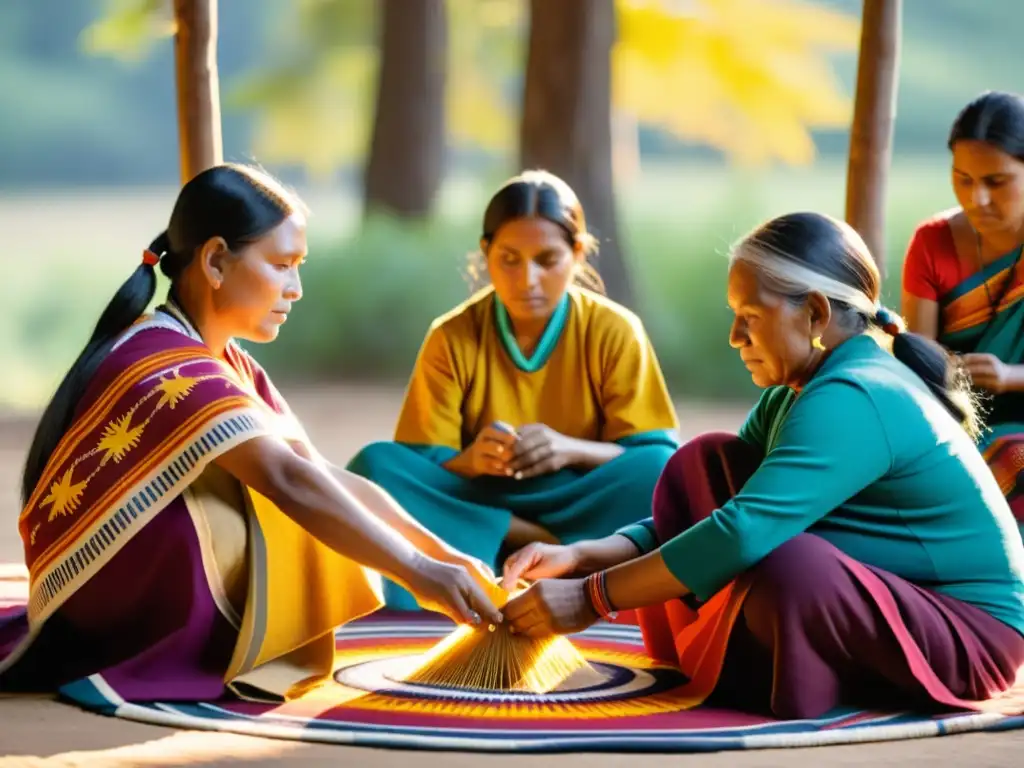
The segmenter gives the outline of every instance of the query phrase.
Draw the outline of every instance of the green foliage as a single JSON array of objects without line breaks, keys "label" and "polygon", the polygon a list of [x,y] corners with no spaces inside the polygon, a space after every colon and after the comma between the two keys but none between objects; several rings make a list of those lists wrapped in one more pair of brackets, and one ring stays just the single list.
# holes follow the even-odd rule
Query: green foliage
[{"label": "green foliage", "polygon": [[[74,249],[58,254],[50,254],[51,259],[23,259],[11,280],[12,286],[6,295],[5,308],[8,319],[0,328],[0,365],[5,375],[4,389],[0,397],[0,407],[37,408],[47,401],[64,373],[86,344],[101,313],[120,285],[127,279],[138,262],[131,256],[115,259],[91,259]],[[155,303],[166,294],[166,280],[159,275]]]},{"label": "green foliage", "polygon": [[407,375],[430,320],[467,295],[467,285],[459,275],[467,263],[466,255],[477,238],[473,228],[441,221],[434,224],[401,224],[381,217],[369,219],[357,235],[340,243],[313,245],[310,258],[303,270],[304,297],[273,345],[249,347],[253,354],[273,372],[282,376],[343,376],[347,378],[402,377]]},{"label": "green foliage", "polygon": [[657,0],[618,0],[618,37],[613,56],[613,104],[636,117],[641,124],[661,130],[680,140],[716,148],[732,162],[750,166],[771,164],[806,165],[814,160],[816,150],[811,130],[846,128],[851,116],[851,98],[836,76],[836,54],[856,52],[860,22],[858,14],[837,12],[803,0],[702,0],[682,6]]},{"label": "green foliage", "polygon": [[[648,174],[640,188],[624,193],[624,230],[639,295],[636,310],[645,323],[675,396],[750,400],[755,390],[728,339],[731,316],[725,302],[726,252],[731,242],[764,219],[790,210],[815,209],[841,217],[843,192],[840,174],[819,170],[751,176],[693,169],[663,175]],[[324,376],[405,381],[429,322],[471,293],[464,271],[478,236],[475,219],[466,220],[472,194],[466,194],[449,213],[428,224],[405,224],[385,218],[372,219],[363,230],[334,243],[315,243],[303,276],[305,295],[274,345],[249,347],[276,379]],[[885,294],[888,306],[899,306],[899,277],[903,251],[913,229],[922,218],[950,203],[943,159],[936,158],[930,166],[904,166],[894,175],[889,210],[888,277]]]},{"label": "green foliage", "polygon": [[[678,137],[720,149],[734,160],[772,159],[807,164],[815,156],[809,128],[845,126],[849,119],[849,99],[836,88],[833,65],[824,53],[855,49],[858,17],[824,10],[802,0],[699,0],[695,9],[682,10],[658,0],[618,0],[620,34],[613,57],[613,103],[644,124],[666,130]],[[366,144],[378,54],[374,4],[359,0],[296,0],[280,18],[268,66],[260,67],[229,92],[228,106],[253,110],[257,117],[254,149],[269,162],[304,165],[313,175],[325,176],[359,159]],[[446,0],[445,9],[449,22],[446,108],[451,141],[455,146],[510,156],[514,150],[521,74],[524,58],[525,4],[517,0]],[[105,0],[105,14],[82,34],[87,51],[130,61],[145,58],[153,42],[171,30],[167,0]],[[677,97],[665,100],[666,89]]]},{"label": "green foliage", "polygon": [[[308,198],[313,207],[311,255],[303,271],[304,296],[274,344],[248,346],[279,382],[325,379],[406,381],[429,322],[468,296],[467,255],[477,247],[479,210],[495,183],[462,177],[444,188],[438,218],[427,224],[402,224],[374,217],[358,230],[336,225],[349,200]],[[727,343],[730,315],[725,303],[725,254],[731,242],[764,219],[787,211],[812,209],[842,216],[842,167],[821,164],[812,169],[752,175],[694,166],[646,170],[638,184],[621,189],[623,233],[637,285],[637,309],[651,336],[673,393],[678,398],[751,400],[754,390],[736,354]],[[104,305],[138,262],[139,233],[106,239],[100,248],[71,238],[47,251],[33,229],[15,226],[25,215],[7,216],[16,254],[30,254],[9,277],[8,321],[0,329],[0,364],[7,377],[0,404],[37,407],[44,401],[81,348]],[[901,256],[915,224],[952,202],[946,156],[934,156],[926,164],[899,162],[893,172],[888,209],[888,305],[898,307]],[[110,211],[109,230],[118,230],[124,213],[115,202],[92,199],[79,210],[70,198],[60,205],[71,220],[102,207]],[[157,220],[165,215],[166,200],[154,197],[153,208],[132,208],[131,216]]]},{"label": "green foliage", "polygon": [[226,89],[225,107],[254,116],[253,151],[267,163],[284,165],[303,165],[314,178],[326,178],[338,168],[361,156],[368,146],[374,81],[377,69],[376,4],[358,0],[301,0],[275,8],[275,34],[269,42],[267,59],[260,66],[244,73]]},{"label": "green foliage", "polygon": [[[150,57],[131,65],[84,52],[82,32],[105,17],[108,0],[9,0],[0,3],[0,116],[0,146],[18,148],[0,155],[0,184],[5,187],[174,183],[178,176],[172,49],[169,40],[151,40]],[[897,155],[941,153],[949,125],[959,107],[983,88],[1019,89],[1020,29],[1024,8],[1019,0],[917,0],[905,3],[896,148]],[[291,75],[292,52],[308,31],[300,25],[302,7],[290,0],[221,0],[218,55],[223,94],[225,155],[233,159],[255,156],[274,170],[294,167],[293,161],[274,161],[253,145],[258,110],[233,108],[235,89],[249,86],[257,73],[282,68]],[[484,148],[500,143],[502,126],[514,132],[515,125],[488,105],[502,101],[515,107],[521,87],[522,35],[503,33],[501,9],[510,6],[509,0],[450,0],[452,53],[462,57],[454,74],[471,73],[478,82],[501,82],[500,89],[452,101],[449,114],[453,143]],[[315,124],[317,137],[328,134],[325,126],[339,126],[316,160],[351,155],[353,146],[365,147],[365,124],[370,118],[373,70],[357,57],[350,70],[339,64],[332,86],[311,97],[333,105]],[[374,47],[372,0],[308,0],[338,9],[339,15],[315,28],[327,35],[348,34],[346,46]],[[645,162],[684,151],[678,142],[666,140],[665,131],[642,130],[640,138]],[[843,157],[846,151],[846,131],[814,131],[821,157]],[[846,94],[852,93],[856,55],[839,53],[831,57]],[[862,0],[815,0],[815,4],[857,15]],[[456,156],[467,164],[480,160],[477,151]],[[287,136],[294,128],[282,119],[280,135]],[[671,89],[664,91],[669,102],[679,97]],[[348,125],[363,125],[348,136]],[[122,3],[142,3],[146,0],[118,0]]]},{"label": "green foliage", "polygon": [[[465,276],[466,256],[475,240],[475,228],[440,221],[427,225],[408,225],[396,220],[378,218],[357,234],[333,244],[316,245],[303,273],[304,296],[274,344],[247,346],[277,381],[286,381],[311,377],[403,381],[408,376],[430,321],[470,295],[470,287]],[[667,379],[676,395],[706,398],[747,399],[754,391],[744,368],[727,342],[730,316],[724,300],[726,242],[712,224],[681,225],[673,221],[632,221],[630,250],[645,257],[632,265],[642,299],[637,308],[654,343]]]}]

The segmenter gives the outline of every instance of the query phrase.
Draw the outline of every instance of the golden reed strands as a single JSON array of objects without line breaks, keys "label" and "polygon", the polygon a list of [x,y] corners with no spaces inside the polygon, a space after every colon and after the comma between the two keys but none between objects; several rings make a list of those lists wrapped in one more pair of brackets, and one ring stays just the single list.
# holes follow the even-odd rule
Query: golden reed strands
[{"label": "golden reed strands", "polygon": [[481,627],[461,626],[427,653],[421,664],[404,677],[404,681],[447,688],[546,693],[553,690],[575,673],[591,667],[569,640],[560,636],[534,638],[511,633],[507,625]]},{"label": "golden reed strands", "polygon": [[[526,692],[538,694],[552,691],[574,674],[582,670],[595,671],[568,639],[560,636],[533,638],[511,633],[507,624],[477,627],[461,625],[428,652],[417,666],[403,677],[403,681],[446,688]],[[505,591],[497,580],[493,587],[491,599],[500,608],[513,596],[530,586],[521,580],[511,594]]]}]

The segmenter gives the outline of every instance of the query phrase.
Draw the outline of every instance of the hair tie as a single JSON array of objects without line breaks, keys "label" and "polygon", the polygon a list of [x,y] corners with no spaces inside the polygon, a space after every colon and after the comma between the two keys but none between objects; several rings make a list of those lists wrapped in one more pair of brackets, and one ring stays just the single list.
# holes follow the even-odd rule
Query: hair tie
[{"label": "hair tie", "polygon": [[156,267],[155,266],[160,262],[161,256],[148,249],[145,249],[142,258],[142,264]]},{"label": "hair tie", "polygon": [[874,317],[874,323],[891,336],[896,336],[904,332],[905,328],[904,322],[900,316],[894,312],[883,306],[879,306]]}]

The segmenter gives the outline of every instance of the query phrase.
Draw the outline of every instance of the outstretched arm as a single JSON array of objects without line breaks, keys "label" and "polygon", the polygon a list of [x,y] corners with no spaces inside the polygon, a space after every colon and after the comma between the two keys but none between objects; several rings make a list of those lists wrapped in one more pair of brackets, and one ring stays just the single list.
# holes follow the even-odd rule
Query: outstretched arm
[{"label": "outstretched arm", "polygon": [[414,545],[392,531],[366,510],[350,492],[330,478],[316,463],[300,455],[287,443],[274,437],[263,436],[247,441],[220,456],[215,462],[245,485],[266,497],[304,529],[335,551],[399,580],[408,582],[415,572],[418,553]]},{"label": "outstretched arm", "polygon": [[522,579],[532,581],[569,576],[583,576],[620,565],[636,558],[641,554],[640,548],[627,536],[616,534],[601,539],[577,542],[571,545],[553,545],[545,543],[530,544],[510,556],[503,565],[503,584],[506,590],[512,591]]},{"label": "outstretched arm", "polygon": [[[702,520],[648,554],[605,570],[604,585],[612,609],[628,609],[661,603],[693,592],[700,600],[707,600],[727,583],[886,474],[892,462],[886,429],[869,394],[853,382],[837,380],[803,393],[783,424],[777,443],[737,495]],[[537,634],[577,630],[596,617],[582,608],[587,603],[584,582],[540,581],[509,602],[505,614],[516,630]],[[835,432],[845,435],[842,441],[832,439]],[[824,423],[830,424],[832,430],[821,430]]]},{"label": "outstretched arm", "polygon": [[609,601],[616,610],[625,610],[663,603],[669,600],[687,595],[691,591],[675,577],[668,567],[659,549],[637,558],[608,569],[606,576],[606,587]]},{"label": "outstretched arm", "polygon": [[458,555],[457,551],[422,525],[413,517],[384,489],[371,481],[345,469],[330,465],[330,472],[340,485],[345,489],[381,522],[419,550],[432,557],[445,560],[447,556]]},{"label": "outstretched arm", "polygon": [[264,436],[247,441],[219,456],[215,463],[246,486],[266,497],[284,513],[313,536],[338,553],[384,574],[426,601],[462,621],[474,622],[474,613],[482,614],[490,621],[501,621],[500,614],[480,586],[465,570],[441,563],[418,550],[414,544],[367,509],[352,492],[315,462],[301,455],[288,443],[276,437]]}]

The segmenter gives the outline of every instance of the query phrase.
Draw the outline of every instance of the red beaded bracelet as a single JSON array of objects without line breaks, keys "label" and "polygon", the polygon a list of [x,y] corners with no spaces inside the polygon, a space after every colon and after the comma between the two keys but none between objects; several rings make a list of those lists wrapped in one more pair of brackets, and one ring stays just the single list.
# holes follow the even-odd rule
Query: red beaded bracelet
[{"label": "red beaded bracelet", "polygon": [[600,617],[610,620],[616,617],[617,613],[613,608],[608,597],[606,583],[607,576],[603,570],[586,577],[584,584],[587,595],[593,609]]}]

